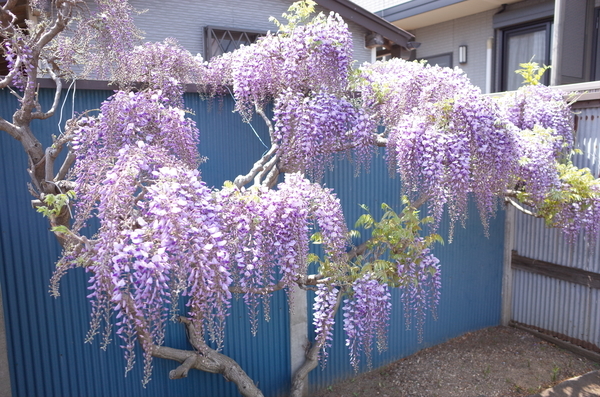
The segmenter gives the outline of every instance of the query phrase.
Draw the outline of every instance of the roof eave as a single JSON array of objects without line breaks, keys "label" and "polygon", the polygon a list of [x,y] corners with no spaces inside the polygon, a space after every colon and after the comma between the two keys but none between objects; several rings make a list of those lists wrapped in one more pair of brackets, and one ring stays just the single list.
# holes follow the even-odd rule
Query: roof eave
[{"label": "roof eave", "polygon": [[351,21],[373,32],[380,34],[392,42],[408,49],[407,42],[414,40],[414,35],[394,25],[382,18],[347,0],[315,0],[318,4],[328,9],[337,13],[348,21]]}]

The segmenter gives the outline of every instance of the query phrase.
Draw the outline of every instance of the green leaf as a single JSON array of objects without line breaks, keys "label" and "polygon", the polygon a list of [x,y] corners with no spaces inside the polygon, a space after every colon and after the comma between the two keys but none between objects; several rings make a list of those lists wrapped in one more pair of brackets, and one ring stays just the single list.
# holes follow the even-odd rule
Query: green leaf
[{"label": "green leaf", "polygon": [[322,234],[319,232],[315,232],[315,233],[311,235],[310,240],[312,243],[318,245],[318,244],[322,244],[323,242]]},{"label": "green leaf", "polygon": [[352,238],[360,238],[361,236],[361,235],[360,231],[356,230],[350,230],[349,233],[349,237]]},{"label": "green leaf", "polygon": [[361,227],[367,229],[371,229],[369,228],[373,227],[374,221],[373,217],[369,214],[362,214],[355,223],[355,228],[359,228]]},{"label": "green leaf", "polygon": [[63,225],[59,225],[51,228],[51,231],[57,233],[70,233],[70,229]]}]

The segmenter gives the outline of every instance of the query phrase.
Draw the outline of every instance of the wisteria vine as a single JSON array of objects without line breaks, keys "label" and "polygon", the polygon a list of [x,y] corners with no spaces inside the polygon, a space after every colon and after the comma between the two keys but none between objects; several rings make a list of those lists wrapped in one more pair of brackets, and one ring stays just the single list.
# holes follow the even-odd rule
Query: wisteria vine
[{"label": "wisteria vine", "polygon": [[[163,344],[166,320],[176,317],[183,301],[188,322],[219,351],[223,346],[225,325],[234,291],[242,294],[248,308],[252,333],[257,332],[260,307],[269,319],[269,297],[274,291],[298,286],[315,291],[313,323],[322,364],[326,363],[338,309],[341,305],[352,367],[358,370],[363,352],[370,367],[374,341],[380,351],[386,348],[386,332],[391,310],[391,288],[402,288],[407,326],[415,315],[420,340],[427,310],[434,312],[440,300],[441,272],[439,260],[432,254],[433,244],[441,239],[435,232],[447,210],[452,224],[466,220],[469,198],[474,197],[485,229],[501,198],[509,197],[535,208],[551,225],[563,228],[571,240],[581,228],[596,238],[600,219],[600,185],[588,171],[578,169],[569,162],[574,143],[571,113],[561,94],[547,86],[526,86],[499,100],[481,94],[461,71],[396,59],[352,68],[351,34],[339,14],[319,15],[311,20],[287,14],[288,23],[252,44],[206,62],[179,47],[175,39],[133,47],[135,32],[127,3],[102,1],[87,20],[81,20],[73,36],[62,38],[47,49],[56,53],[54,65],[74,65],[80,54],[72,49],[96,40],[85,73],[110,73],[122,88],[103,103],[98,114],[87,113],[70,122],[69,144],[76,161],[70,173],[77,197],[72,227],[64,232],[68,239],[52,283],[52,292],[58,295],[58,282],[66,269],[82,266],[89,272],[92,309],[90,340],[104,327],[104,345],[110,340],[112,315],[124,347],[128,371],[133,366],[136,342],[144,348],[144,384],[151,378],[153,347]],[[204,160],[198,152],[199,130],[183,109],[183,94],[187,84],[196,85],[204,96],[232,94],[237,111],[246,120],[272,103],[273,119],[267,120],[272,146],[268,151],[274,168],[286,175],[274,189],[260,177],[266,162],[255,164],[254,186],[228,182],[220,189],[206,187],[198,169]],[[350,249],[350,236],[339,198],[318,183],[339,154],[352,157],[358,168],[367,168],[377,146],[384,146],[390,172],[402,178],[404,209],[398,215],[388,206],[380,222],[367,215],[358,222],[374,232],[362,249]],[[3,43],[14,85],[23,90],[27,74],[34,70],[28,45],[16,36]],[[101,223],[94,235],[85,235],[86,224],[94,217]],[[426,203],[432,216],[421,220],[418,206]],[[310,242],[323,244],[320,258],[310,251]],[[318,273],[310,275],[310,262],[317,262]],[[426,236],[422,224],[433,224]],[[111,50],[105,63],[102,49]]]}]

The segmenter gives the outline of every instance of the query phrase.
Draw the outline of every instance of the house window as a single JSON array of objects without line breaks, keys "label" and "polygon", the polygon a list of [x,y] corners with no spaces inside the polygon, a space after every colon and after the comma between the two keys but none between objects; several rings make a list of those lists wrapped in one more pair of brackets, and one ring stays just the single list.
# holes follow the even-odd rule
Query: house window
[{"label": "house window", "polygon": [[392,57],[391,51],[391,47],[389,46],[380,46],[376,47],[376,60],[379,61],[387,61],[391,59]]},{"label": "house window", "polygon": [[265,32],[251,31],[244,31],[213,27],[209,26],[205,28],[205,49],[206,59],[208,60],[215,56],[221,55],[228,52],[231,52],[239,48],[243,45],[248,45],[253,43],[260,37],[265,35]]},{"label": "house window", "polygon": [[[551,65],[551,46],[552,24],[551,20],[530,25],[510,28],[505,29],[501,31],[502,38],[501,91],[517,90],[522,84],[523,80],[522,76],[518,75],[515,71],[521,69],[520,64],[530,62],[536,62],[540,65]],[[549,85],[551,69],[548,69],[544,75],[541,82]]]},{"label": "house window", "polygon": [[453,55],[450,51],[450,53],[446,53],[420,58],[420,60],[426,60],[428,65],[452,68],[453,66]]}]

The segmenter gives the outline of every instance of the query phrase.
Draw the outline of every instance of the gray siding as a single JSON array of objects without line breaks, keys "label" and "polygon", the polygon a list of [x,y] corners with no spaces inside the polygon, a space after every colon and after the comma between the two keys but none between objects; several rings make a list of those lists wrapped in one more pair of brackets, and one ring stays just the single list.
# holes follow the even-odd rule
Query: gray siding
[{"label": "gray siding", "polygon": [[[493,10],[425,27],[410,32],[415,35],[415,41],[420,42],[421,46],[417,50],[416,58],[423,58],[449,52],[453,52],[453,65],[465,71],[473,84],[485,90],[486,62],[486,47],[487,39],[494,36],[494,31],[492,25],[492,15],[497,11]],[[459,45],[468,45],[467,64],[458,65],[458,49]]]},{"label": "gray siding", "polygon": [[[137,26],[145,32],[145,40],[153,42],[161,41],[169,37],[176,38],[181,45],[194,54],[201,53],[204,57],[204,35],[203,31],[205,26],[215,26],[241,30],[264,31],[276,31],[275,25],[268,20],[271,15],[282,21],[281,14],[286,12],[292,1],[284,0],[262,0],[253,2],[241,0],[184,2],[180,1],[170,2],[166,8],[162,0],[132,0],[132,4],[138,11],[147,10],[135,17]],[[355,59],[360,63],[370,60],[370,51],[364,47],[365,29],[353,23],[349,23],[349,28],[353,35]],[[328,10],[320,8],[324,12],[328,14]]]}]

